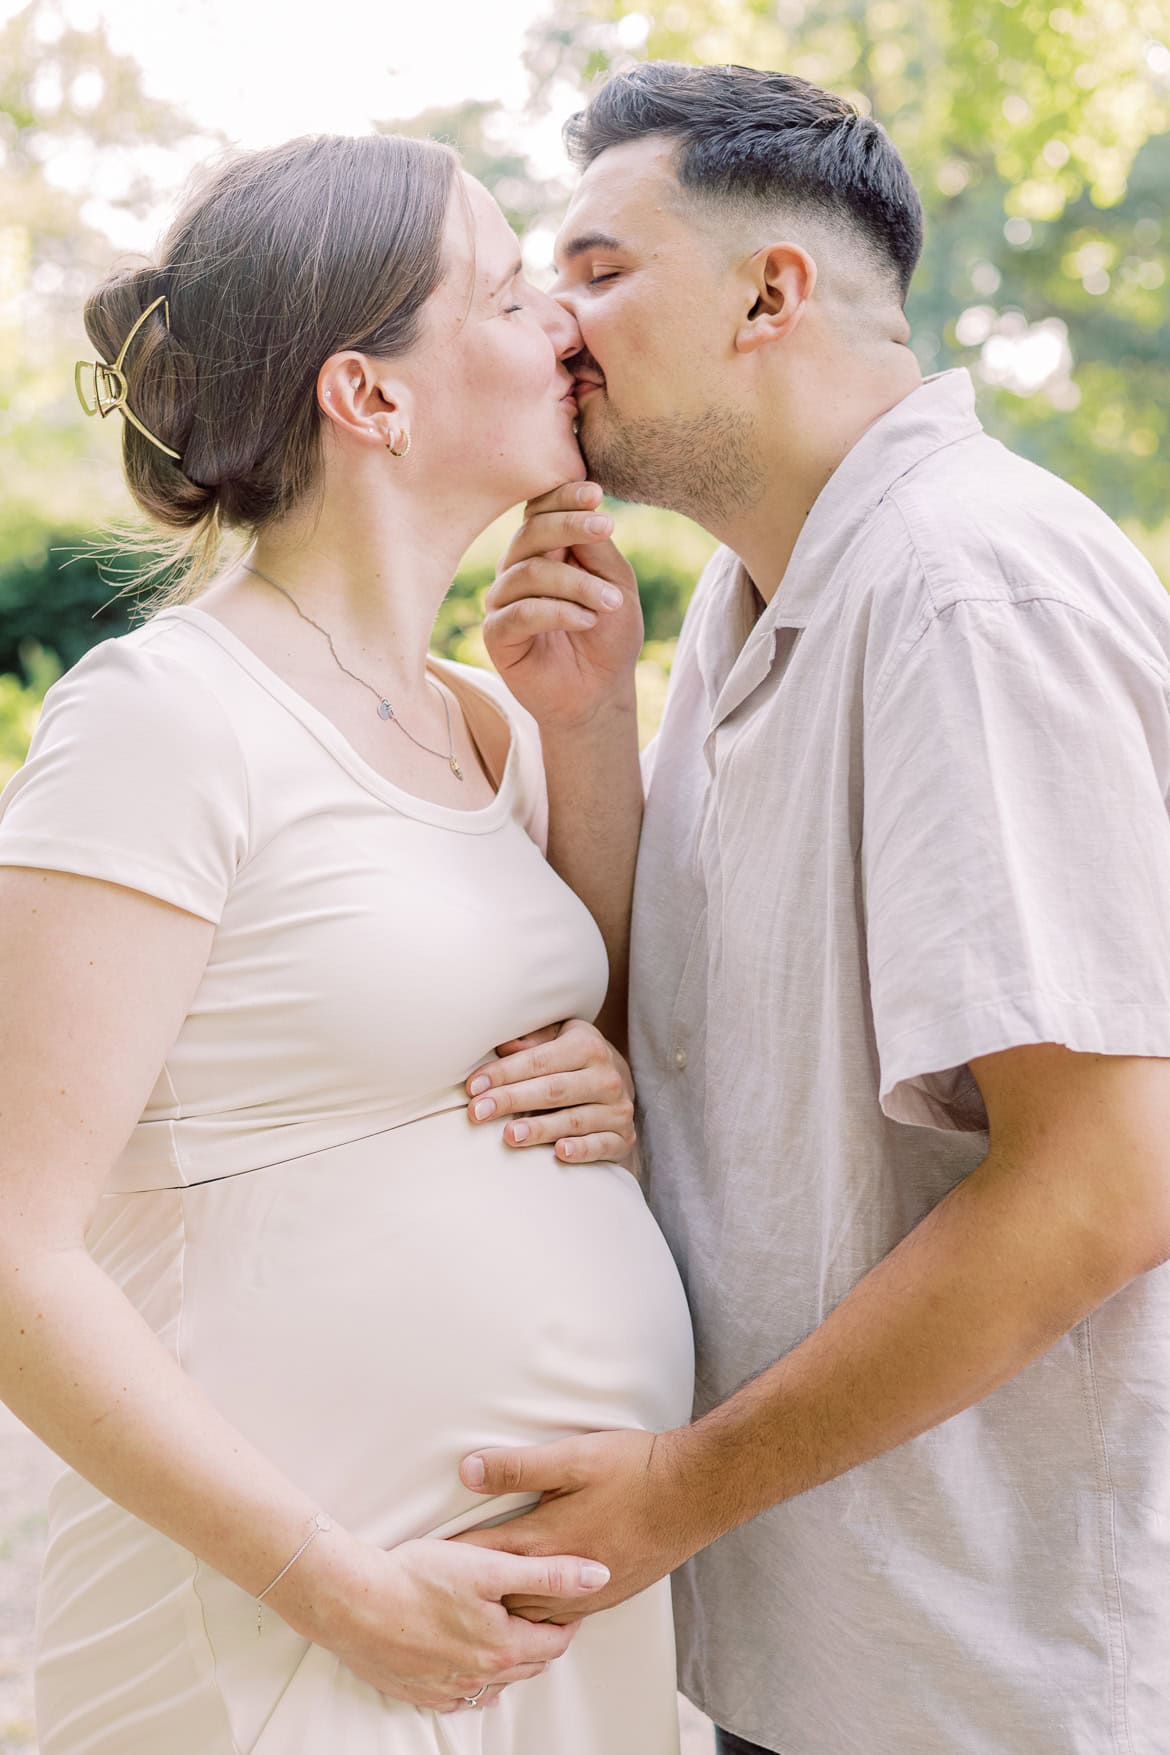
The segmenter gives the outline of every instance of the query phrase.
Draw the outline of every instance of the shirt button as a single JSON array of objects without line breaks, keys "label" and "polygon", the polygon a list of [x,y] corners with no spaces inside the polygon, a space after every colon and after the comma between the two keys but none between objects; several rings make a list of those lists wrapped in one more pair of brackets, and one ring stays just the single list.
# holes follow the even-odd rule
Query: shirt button
[{"label": "shirt button", "polygon": [[681,1071],[686,1069],[687,1061],[687,1053],[685,1049],[681,1047],[675,1050],[674,1061],[677,1069]]}]

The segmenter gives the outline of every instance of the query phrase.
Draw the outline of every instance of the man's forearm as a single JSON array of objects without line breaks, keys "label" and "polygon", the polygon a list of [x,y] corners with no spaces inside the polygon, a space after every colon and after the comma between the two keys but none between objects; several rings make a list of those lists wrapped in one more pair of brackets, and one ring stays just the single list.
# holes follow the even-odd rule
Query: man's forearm
[{"label": "man's forearm", "polygon": [[975,1403],[1009,1380],[1152,1261],[1112,1233],[1106,1213],[1068,1198],[1045,1177],[1030,1178],[1020,1166],[998,1165],[989,1158],[935,1208],[895,1250],[866,1275],[808,1338],[695,1425],[664,1436],[696,1549],[767,1509],[904,1443]]},{"label": "man's forearm", "polygon": [[596,1023],[606,1036],[625,1051],[631,899],[641,823],[643,798],[638,746],[636,701],[632,685],[627,698],[598,711],[588,725],[570,731],[541,729],[549,799],[549,861],[590,910],[604,937],[610,965],[610,983],[605,1005]]}]

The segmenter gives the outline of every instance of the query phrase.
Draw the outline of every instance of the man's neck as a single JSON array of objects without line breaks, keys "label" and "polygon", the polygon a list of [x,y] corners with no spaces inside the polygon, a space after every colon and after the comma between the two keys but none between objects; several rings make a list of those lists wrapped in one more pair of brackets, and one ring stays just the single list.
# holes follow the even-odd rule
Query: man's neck
[{"label": "man's neck", "polygon": [[910,349],[898,348],[898,359],[862,388],[853,382],[837,396],[827,389],[820,400],[814,422],[804,422],[799,450],[792,444],[793,417],[789,411],[782,411],[763,440],[768,451],[763,460],[764,490],[754,505],[732,515],[724,529],[712,532],[740,557],[760,597],[768,604],[780,588],[795,546],[823,489],[859,440],[873,425],[921,384],[921,374]]}]

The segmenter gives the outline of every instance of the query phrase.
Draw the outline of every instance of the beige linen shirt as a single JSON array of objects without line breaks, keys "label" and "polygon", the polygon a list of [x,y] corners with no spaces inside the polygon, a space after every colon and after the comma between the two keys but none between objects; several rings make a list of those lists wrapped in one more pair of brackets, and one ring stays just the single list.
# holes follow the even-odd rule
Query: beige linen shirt
[{"label": "beige linen shirt", "polygon": [[[801,1340],[986,1154],[986,1116],[967,1061],[1014,1045],[1052,1040],[1084,1052],[1170,1057],[1170,600],[1143,559],[1101,510],[982,433],[966,372],[931,378],[866,432],[818,497],[774,601],[755,620],[751,582],[728,550],[713,557],[687,614],[650,775],[633,919],[632,1050],[651,1203],[679,1262],[695,1322],[700,1415]],[[1170,1749],[1170,1267],[1137,1279],[1005,1387],[928,1434],[730,1533],[675,1576],[683,1687],[719,1723],[781,1755],[1165,1755]]]}]

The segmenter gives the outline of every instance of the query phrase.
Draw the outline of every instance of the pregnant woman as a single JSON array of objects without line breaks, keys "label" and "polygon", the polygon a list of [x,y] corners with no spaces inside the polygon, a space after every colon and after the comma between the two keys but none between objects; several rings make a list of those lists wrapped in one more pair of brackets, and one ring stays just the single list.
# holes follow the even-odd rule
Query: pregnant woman
[{"label": "pregnant woman", "polygon": [[[590,1026],[608,986],[602,935],[542,855],[543,781],[536,729],[493,676],[427,656],[430,627],[461,553],[507,507],[582,474],[566,360],[580,344],[572,319],[523,280],[515,238],[490,196],[432,142],[319,137],[218,162],[187,197],[154,265],[117,274],[90,297],[85,321],[101,360],[78,374],[81,396],[122,414],[127,481],[188,568],[141,627],[95,647],[50,690],[28,759],[0,800],[0,1390],[68,1465],[53,1489],[38,1621],[37,1696],[41,1755],[670,1755],[678,1746],[667,1586],[563,1628],[509,1615],[505,1597],[588,1596],[606,1577],[585,1555],[527,1560],[440,1538],[499,1520],[531,1499],[484,1499],[459,1484],[458,1461],[472,1450],[604,1428],[676,1426],[691,1410],[690,1326],[674,1265],[619,1154],[615,1061]],[[561,1094],[533,1091],[529,1142],[467,1112],[472,1075],[529,1034],[575,1018],[546,1048]],[[631,593],[615,608],[550,605],[550,629],[639,614]]]}]

